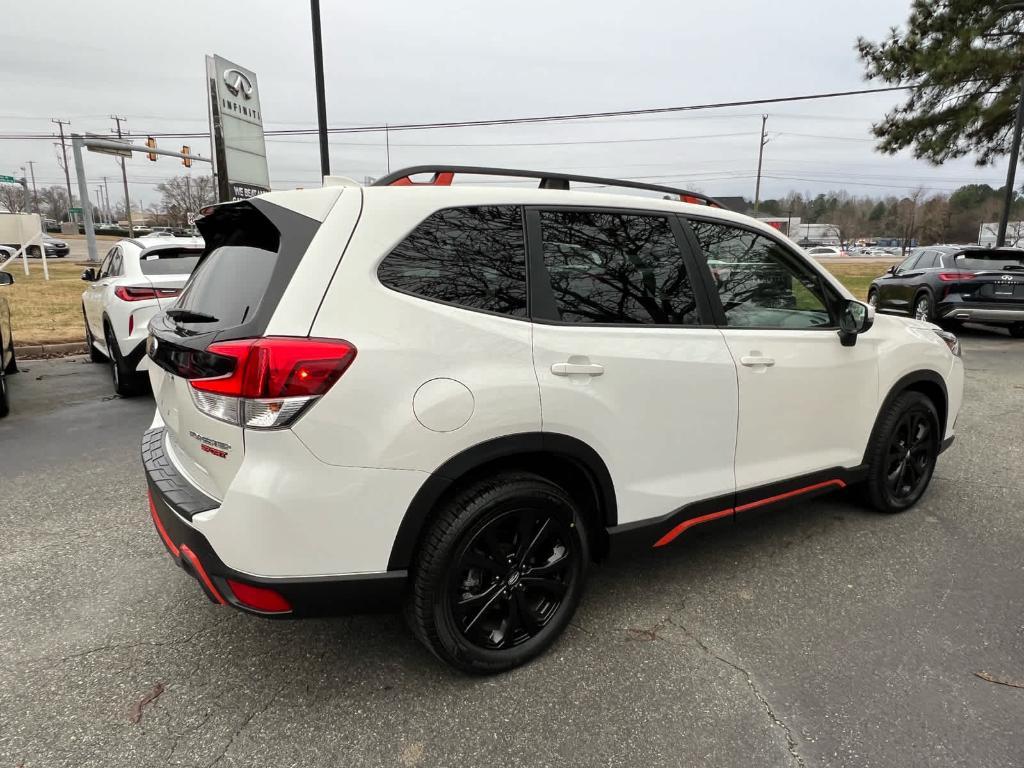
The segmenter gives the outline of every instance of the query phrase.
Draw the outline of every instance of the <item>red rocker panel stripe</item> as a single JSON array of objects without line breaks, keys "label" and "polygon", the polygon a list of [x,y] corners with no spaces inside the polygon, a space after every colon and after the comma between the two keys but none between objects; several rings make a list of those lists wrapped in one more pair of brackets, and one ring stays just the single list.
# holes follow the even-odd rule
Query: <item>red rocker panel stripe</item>
[{"label": "red rocker panel stripe", "polygon": [[683,521],[666,533],[654,544],[655,548],[665,546],[691,527],[730,515],[737,512],[742,512],[757,508],[828,487],[845,488],[846,484],[843,480],[833,479],[755,501],[733,508],[729,508]]}]

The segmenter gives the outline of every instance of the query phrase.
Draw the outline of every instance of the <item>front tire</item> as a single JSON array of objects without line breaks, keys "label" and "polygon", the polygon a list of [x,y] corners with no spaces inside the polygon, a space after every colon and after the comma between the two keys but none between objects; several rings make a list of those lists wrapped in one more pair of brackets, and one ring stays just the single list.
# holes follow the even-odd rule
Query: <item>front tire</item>
[{"label": "front tire", "polygon": [[878,304],[878,291],[873,288],[869,290],[867,297],[867,303],[871,306],[877,308]]},{"label": "front tire", "polygon": [[497,673],[519,666],[546,650],[568,625],[581,599],[589,557],[587,531],[575,503],[562,488],[534,474],[508,473],[472,484],[447,501],[430,527],[414,563],[411,592],[407,605],[407,618],[415,635],[441,660],[461,670],[476,673]]},{"label": "front tire", "polygon": [[102,363],[108,360],[95,346],[95,340],[93,336],[83,306],[83,317],[85,328],[86,341],[89,354],[90,361],[94,363]]},{"label": "front tire", "polygon": [[10,360],[3,372],[8,375],[12,375],[18,373],[18,370],[16,357],[12,339],[9,347],[10,355]]},{"label": "front tire", "polygon": [[914,505],[922,496],[930,483],[939,451],[941,437],[938,413],[932,401],[921,393],[911,391],[900,394],[882,414],[872,436],[868,452],[868,475],[865,492],[868,503],[879,511],[887,513],[900,512]]}]

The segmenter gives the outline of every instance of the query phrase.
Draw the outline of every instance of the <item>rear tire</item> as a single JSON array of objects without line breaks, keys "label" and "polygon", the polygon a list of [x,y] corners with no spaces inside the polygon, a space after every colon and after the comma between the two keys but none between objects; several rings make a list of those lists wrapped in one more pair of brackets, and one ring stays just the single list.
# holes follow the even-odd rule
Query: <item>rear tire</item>
[{"label": "rear tire", "polygon": [[922,496],[930,483],[938,454],[941,438],[938,412],[930,399],[918,392],[908,391],[898,396],[881,415],[872,436],[867,455],[868,475],[864,489],[867,502],[878,511],[888,513],[900,512],[914,505]]},{"label": "rear tire", "polygon": [[927,322],[934,322],[934,311],[930,294],[925,292],[918,295],[915,299],[913,314],[915,319]]},{"label": "rear tire", "polygon": [[1024,323],[1014,323],[1013,325],[1009,326],[1008,330],[1011,337],[1018,339],[1024,338]]},{"label": "rear tire", "polygon": [[140,379],[137,373],[128,369],[121,354],[116,340],[110,328],[106,325],[105,332],[112,377],[115,393],[123,397],[132,397],[140,393]]},{"label": "rear tire", "polygon": [[875,289],[870,289],[867,295],[867,303],[871,306],[877,308],[878,302],[878,291]]},{"label": "rear tire", "polygon": [[0,419],[8,415],[10,410],[9,403],[9,397],[7,385],[7,375],[5,371],[0,371]]},{"label": "rear tire", "polygon": [[562,488],[538,476],[525,473],[508,473],[473,483],[444,503],[427,532],[414,562],[406,615],[414,635],[443,661],[465,672],[497,673],[520,666],[544,651],[557,639],[572,618],[582,595],[589,557],[588,534],[576,505]]}]

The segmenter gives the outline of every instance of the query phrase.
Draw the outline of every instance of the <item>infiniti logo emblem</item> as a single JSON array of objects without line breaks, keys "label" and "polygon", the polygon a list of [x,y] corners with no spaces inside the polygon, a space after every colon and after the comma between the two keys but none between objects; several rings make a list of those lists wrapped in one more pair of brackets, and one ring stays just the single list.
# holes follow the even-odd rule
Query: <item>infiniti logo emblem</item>
[{"label": "infiniti logo emblem", "polygon": [[1011,281],[1014,279],[1013,276],[1009,275],[1005,275],[1001,276],[1001,279],[1005,281]]},{"label": "infiniti logo emblem", "polygon": [[252,98],[253,86],[247,75],[235,68],[224,70],[223,77],[225,85],[231,94],[237,97],[241,95],[247,100]]}]

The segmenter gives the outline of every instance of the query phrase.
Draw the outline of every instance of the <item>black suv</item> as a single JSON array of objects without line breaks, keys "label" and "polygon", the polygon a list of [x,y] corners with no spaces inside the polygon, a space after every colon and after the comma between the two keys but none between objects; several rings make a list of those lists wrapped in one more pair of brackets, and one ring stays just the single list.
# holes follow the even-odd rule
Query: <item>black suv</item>
[{"label": "black suv", "polygon": [[967,321],[1007,327],[1014,338],[1024,338],[1024,250],[1012,248],[984,248],[972,246],[931,246],[915,249],[901,264],[892,266],[887,273],[872,282],[868,292],[868,302],[884,312],[907,314],[924,321],[954,325]]},{"label": "black suv", "polygon": [[[0,417],[6,416],[9,410],[9,406],[6,377],[17,372],[9,307],[5,297],[0,292]],[[12,274],[6,272],[0,272],[0,286],[12,285],[14,281]]]}]

